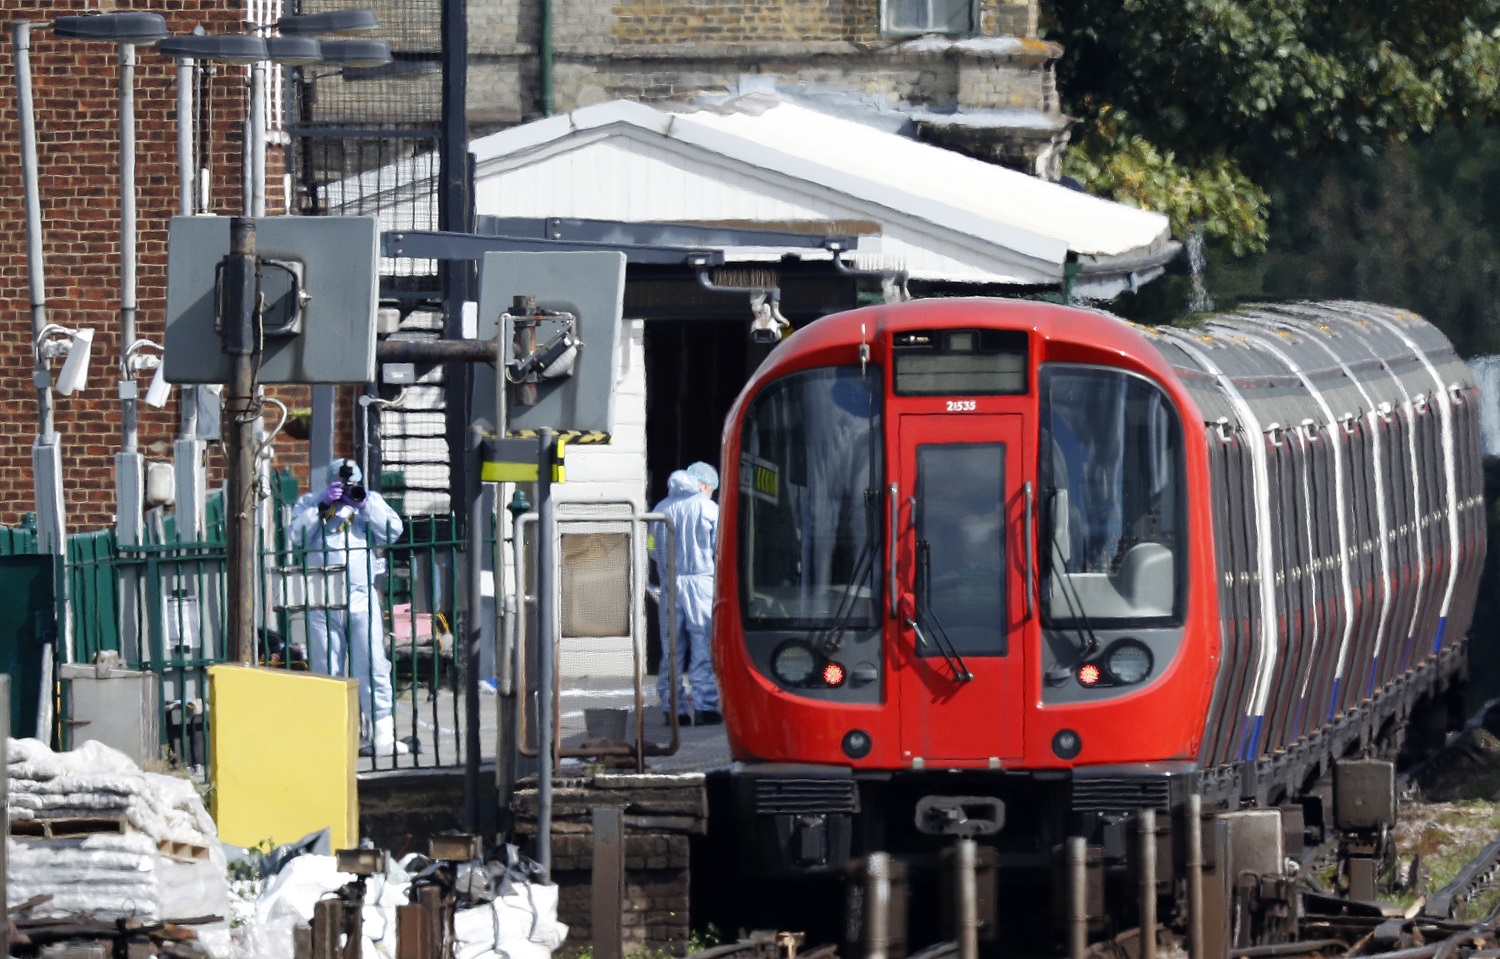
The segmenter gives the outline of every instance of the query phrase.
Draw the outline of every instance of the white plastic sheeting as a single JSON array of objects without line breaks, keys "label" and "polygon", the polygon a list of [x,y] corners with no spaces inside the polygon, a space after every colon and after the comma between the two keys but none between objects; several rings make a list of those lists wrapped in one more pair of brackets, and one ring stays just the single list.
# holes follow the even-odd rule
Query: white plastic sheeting
[{"label": "white plastic sheeting", "polygon": [[[507,882],[494,902],[457,912],[454,923],[457,942],[456,959],[548,959],[567,935],[567,926],[557,922],[557,886]],[[337,871],[334,856],[304,855],[292,859],[271,879],[234,935],[237,955],[250,959],[284,959],[292,954],[292,928],[310,923],[316,902],[328,897],[354,877]],[[400,865],[392,864],[387,873],[367,880],[363,924],[363,959],[394,959],[396,947],[396,908],[408,901],[409,877]]]}]

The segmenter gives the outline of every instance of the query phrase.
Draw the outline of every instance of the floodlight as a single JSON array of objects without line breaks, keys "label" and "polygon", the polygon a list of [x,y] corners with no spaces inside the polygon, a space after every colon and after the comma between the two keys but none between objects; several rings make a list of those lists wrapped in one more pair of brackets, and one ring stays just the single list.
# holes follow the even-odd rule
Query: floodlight
[{"label": "floodlight", "polygon": [[372,9],[345,9],[306,14],[282,16],[276,23],[277,30],[284,35],[324,36],[339,34],[366,32],[378,28],[378,19]]},{"label": "floodlight", "polygon": [[286,66],[302,66],[320,62],[324,59],[319,41],[315,38],[303,36],[271,36],[265,38],[268,57],[270,61]]},{"label": "floodlight", "polygon": [[54,35],[66,39],[141,44],[149,44],[167,37],[169,32],[164,17],[159,14],[144,12],[122,12],[118,13],[98,13],[58,17],[51,24]]},{"label": "floodlight", "polygon": [[323,57],[326,62],[334,63],[349,67],[376,67],[391,63],[393,59],[389,44],[383,41],[357,40],[326,40],[321,43]]},{"label": "floodlight", "polygon": [[227,35],[194,35],[172,36],[162,40],[156,46],[157,51],[166,56],[239,65],[248,65],[268,59],[267,43],[263,37],[241,34]]}]

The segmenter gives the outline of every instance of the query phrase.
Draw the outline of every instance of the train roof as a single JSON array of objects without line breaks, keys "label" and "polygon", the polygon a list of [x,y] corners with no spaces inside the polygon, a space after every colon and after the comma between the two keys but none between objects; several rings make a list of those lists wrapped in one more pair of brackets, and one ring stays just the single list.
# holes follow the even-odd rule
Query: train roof
[{"label": "train roof", "polygon": [[1206,318],[1194,328],[1137,327],[1168,361],[1198,405],[1205,421],[1247,428],[1230,396],[1237,391],[1262,428],[1300,426],[1306,419],[1323,419],[1308,398],[1312,388],[1322,395],[1334,419],[1342,420],[1432,395],[1435,389],[1472,385],[1471,375],[1442,332],[1413,312],[1349,300],[1251,306]]}]

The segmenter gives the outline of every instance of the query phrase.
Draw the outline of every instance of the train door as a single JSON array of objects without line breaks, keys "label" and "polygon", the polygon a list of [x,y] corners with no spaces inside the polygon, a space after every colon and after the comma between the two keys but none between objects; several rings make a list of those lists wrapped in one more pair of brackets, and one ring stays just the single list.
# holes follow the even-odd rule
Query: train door
[{"label": "train door", "polygon": [[1020,758],[1023,748],[1023,649],[1018,630],[1026,604],[1025,490],[1023,480],[1026,459],[1022,415],[901,415],[899,423],[899,607],[897,652],[903,752],[906,761],[940,765],[946,760]]}]

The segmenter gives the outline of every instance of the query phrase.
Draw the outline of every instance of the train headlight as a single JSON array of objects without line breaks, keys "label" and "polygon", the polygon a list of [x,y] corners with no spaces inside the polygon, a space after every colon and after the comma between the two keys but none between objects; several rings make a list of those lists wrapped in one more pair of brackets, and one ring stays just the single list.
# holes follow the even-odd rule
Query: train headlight
[{"label": "train headlight", "polygon": [[812,649],[804,643],[796,640],[789,640],[778,647],[772,655],[771,666],[776,678],[787,685],[798,686],[805,684],[818,668],[819,660]]},{"label": "train headlight", "polygon": [[1132,684],[1140,682],[1150,674],[1153,667],[1153,658],[1151,652],[1143,643],[1133,639],[1127,639],[1116,642],[1109,647],[1105,657],[1105,665],[1115,682],[1122,684]]}]

